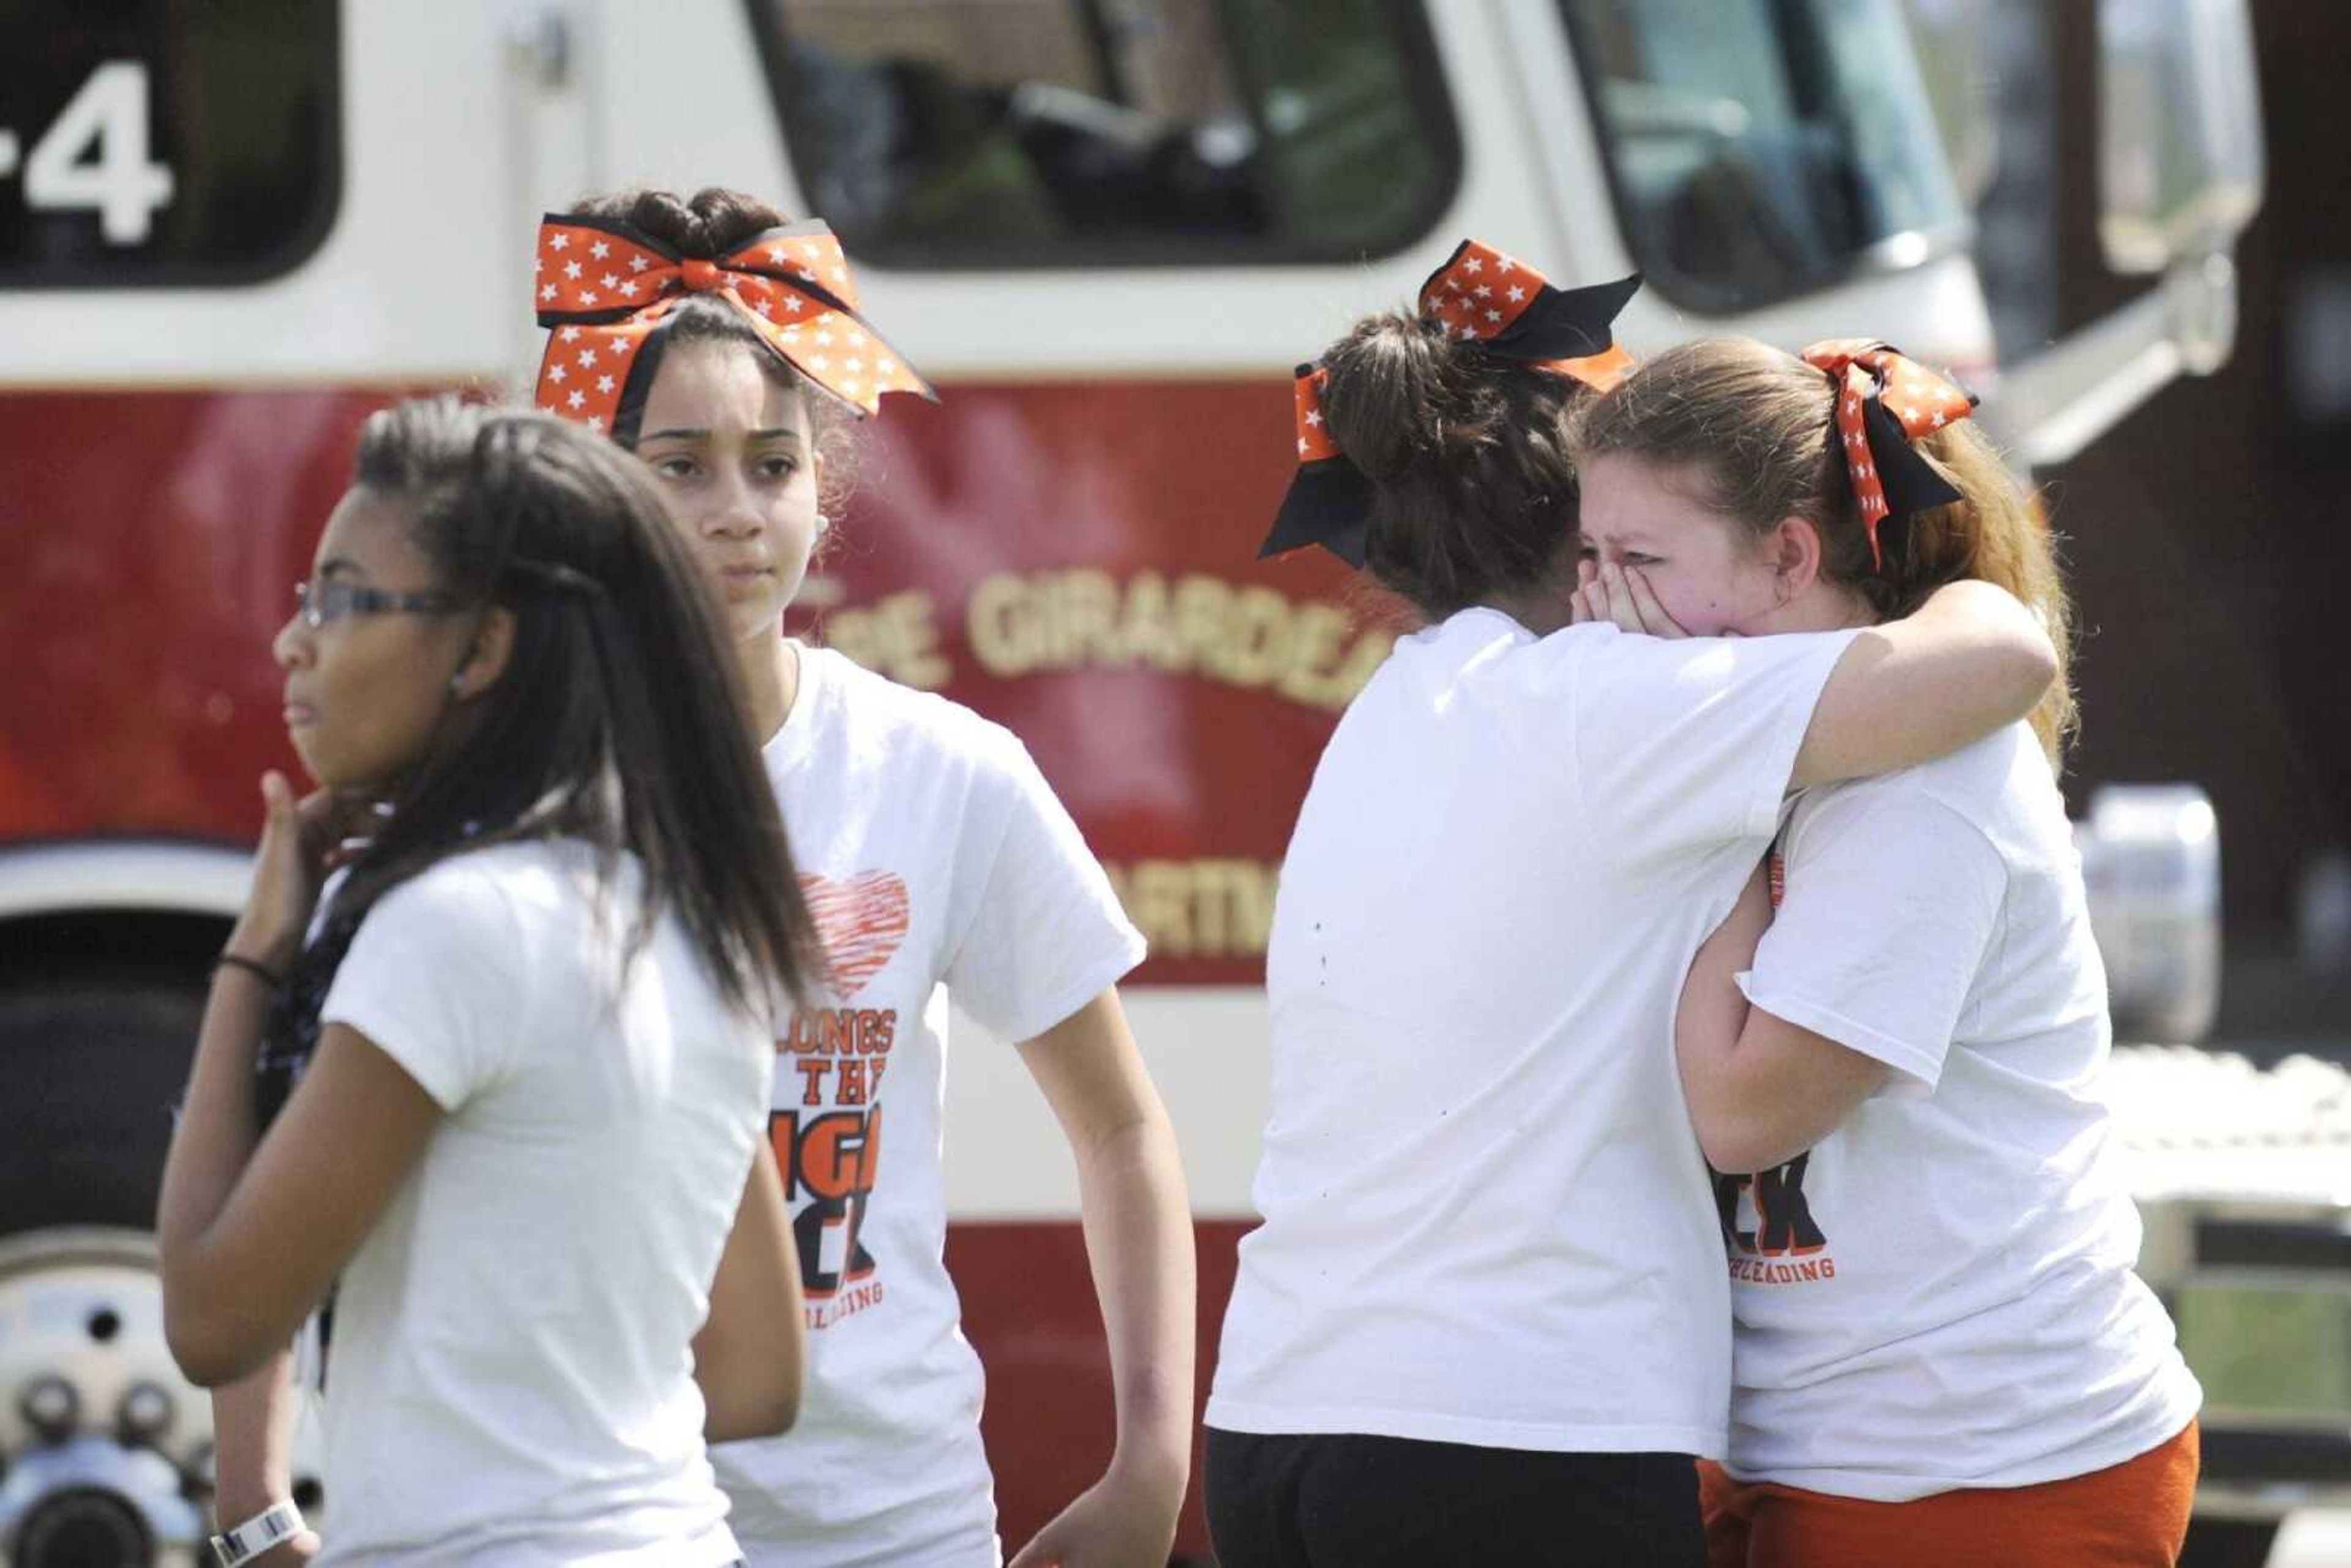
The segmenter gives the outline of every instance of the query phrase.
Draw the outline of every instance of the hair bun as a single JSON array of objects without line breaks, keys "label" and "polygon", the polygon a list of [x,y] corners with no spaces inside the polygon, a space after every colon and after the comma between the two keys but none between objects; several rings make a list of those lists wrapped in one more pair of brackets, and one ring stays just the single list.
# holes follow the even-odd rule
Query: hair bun
[{"label": "hair bun", "polygon": [[1374,482],[1391,483],[1436,454],[1437,438],[1452,409],[1456,348],[1443,328],[1416,315],[1391,312],[1367,317],[1321,357],[1327,376],[1322,402],[1332,438],[1349,459]]},{"label": "hair bun", "polygon": [[1389,312],[1365,318],[1324,353],[1322,404],[1331,438],[1373,486],[1365,538],[1365,567],[1372,576],[1435,620],[1499,595],[1552,585],[1573,555],[1562,548],[1574,535],[1577,490],[1574,464],[1564,444],[1563,415],[1589,389],[1538,366],[1490,354],[1479,343],[1453,338],[1440,322],[1414,314]]},{"label": "hair bun", "polygon": [[623,222],[690,258],[712,260],[728,254],[756,235],[793,221],[780,210],[740,192],[716,186],[702,188],[687,199],[667,190],[640,188],[584,199],[572,207],[570,215]]}]

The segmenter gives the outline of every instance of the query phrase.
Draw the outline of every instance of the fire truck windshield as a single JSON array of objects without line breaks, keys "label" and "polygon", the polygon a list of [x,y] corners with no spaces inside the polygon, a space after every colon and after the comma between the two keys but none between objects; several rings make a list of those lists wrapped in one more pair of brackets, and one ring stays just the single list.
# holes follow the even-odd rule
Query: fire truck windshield
[{"label": "fire truck windshield", "polygon": [[949,268],[1346,261],[1402,250],[1426,233],[1457,189],[1460,146],[1422,6],[1389,0],[1321,0],[1296,5],[1223,5],[1208,0],[1022,0],[978,5],[909,0],[751,0],[795,167],[811,206],[826,214],[853,255],[896,267]]},{"label": "fire truck windshield", "polygon": [[1871,265],[1909,265],[1965,235],[1966,221],[1907,32],[1892,0],[1562,0],[1571,39],[1604,145],[1628,247],[1657,291],[1688,308],[1719,314],[1753,308],[1834,284]]}]

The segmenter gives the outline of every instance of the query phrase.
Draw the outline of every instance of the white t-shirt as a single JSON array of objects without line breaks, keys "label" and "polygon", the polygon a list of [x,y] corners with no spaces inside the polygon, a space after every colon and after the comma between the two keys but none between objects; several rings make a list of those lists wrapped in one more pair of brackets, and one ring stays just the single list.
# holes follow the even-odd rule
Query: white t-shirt
[{"label": "white t-shirt", "polygon": [[1534,1450],[1721,1452],[1729,1370],[1729,1306],[1707,1171],[1690,1132],[1670,1046],[1673,1009],[1693,953],[1727,912],[1776,830],[1789,775],[1820,691],[1851,634],[1665,642],[1583,626],[1539,639],[1501,612],[1474,608],[1402,642],[1342,718],[1304,800],[1278,893],[1267,974],[1273,1040],[1271,1108],[1253,1196],[1265,1223],[1244,1239],[1207,1420],[1220,1428],[1259,1433],[1356,1433]]},{"label": "white t-shirt", "polygon": [[2113,1157],[2101,1080],[2110,1044],[2105,985],[2063,802],[2036,738],[2022,723],[1949,757],[1901,773],[1804,793],[1785,832],[1786,897],[1742,984],[1756,1006],[1889,1065],[1888,1086],[1798,1161],[1761,1176],[1719,1180],[1738,1323],[1730,1467],[1736,1475],[1873,1500],[1903,1500],[1957,1488],[2020,1486],[2085,1474],[2147,1452],[2184,1427],[2201,1400],[2162,1306],[2134,1272],[2141,1228]]},{"label": "white t-shirt", "polygon": [[737,1556],[702,1437],[705,1406],[693,1378],[690,1342],[707,1316],[708,1292],[747,1177],[773,1067],[764,1019],[728,1010],[674,915],[666,914],[634,964],[622,966],[636,902],[636,864],[623,857],[606,918],[596,915],[595,852],[579,842],[496,845],[442,862],[386,894],[365,917],[326,998],[321,1019],[359,1029],[444,1110],[415,1170],[340,1278],[322,1413],[329,1512],[323,1564],[707,1565]]},{"label": "white t-shirt", "polygon": [[969,1567],[998,1562],[992,1484],[979,1432],[982,1368],[959,1327],[959,1302],[943,1261],[946,1217],[941,1157],[947,992],[980,1024],[1008,1041],[1032,1038],[1067,1019],[1140,961],[1144,946],[1075,827],[1014,735],[947,700],[896,685],[831,651],[801,647],[798,698],[764,757],[835,977],[821,1000],[799,1012],[778,1042],[771,1127],[800,1240],[810,1347],[808,1386],[797,1427],[780,1438],[720,1446],[714,1454],[750,1563]]}]

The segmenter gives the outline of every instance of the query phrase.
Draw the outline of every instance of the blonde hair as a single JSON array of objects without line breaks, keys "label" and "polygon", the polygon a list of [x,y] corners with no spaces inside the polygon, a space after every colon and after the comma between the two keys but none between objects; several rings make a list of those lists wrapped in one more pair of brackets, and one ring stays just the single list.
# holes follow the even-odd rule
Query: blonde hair
[{"label": "blonde hair", "polygon": [[1973,421],[1956,422],[1912,444],[1963,497],[1959,502],[1910,515],[1906,548],[1881,570],[1875,566],[1833,421],[1835,390],[1828,375],[1795,357],[1747,339],[1713,339],[1679,345],[1646,362],[1613,392],[1583,410],[1573,433],[1579,464],[1613,453],[1696,473],[1704,487],[1699,500],[1759,539],[1790,516],[1810,521],[1823,540],[1822,577],[1861,596],[1882,621],[1908,615],[1949,581],[1980,579],[2006,590],[2040,616],[2057,652],[2059,676],[2030,718],[2053,766],[2059,764],[2079,725],[2069,674],[2074,617],[2046,519]]}]

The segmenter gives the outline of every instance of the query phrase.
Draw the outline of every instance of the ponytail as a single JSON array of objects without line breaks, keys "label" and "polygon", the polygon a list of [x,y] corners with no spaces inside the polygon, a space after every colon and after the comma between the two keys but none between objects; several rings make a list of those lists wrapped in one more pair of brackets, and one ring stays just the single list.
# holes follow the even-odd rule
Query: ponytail
[{"label": "ponytail", "polygon": [[1989,437],[1971,422],[1948,426],[1915,443],[1916,448],[1964,497],[1957,504],[1917,513],[1911,520],[1906,558],[1893,586],[1888,618],[1908,615],[1938,588],[1955,580],[1982,580],[2003,589],[2038,614],[2057,653],[2058,677],[2029,717],[2053,765],[2059,766],[2078,731],[2080,715],[2069,672],[2075,617],[2050,528],[2037,500],[2022,488]]},{"label": "ponytail", "polygon": [[1323,409],[1333,442],[1372,484],[1364,566],[1375,580],[1434,621],[1500,596],[1545,586],[1572,566],[1578,497],[1575,465],[1562,431],[1565,412],[1587,389],[1571,378],[1448,334],[1442,324],[1422,316],[1391,313],[1366,318],[1322,356]]}]

